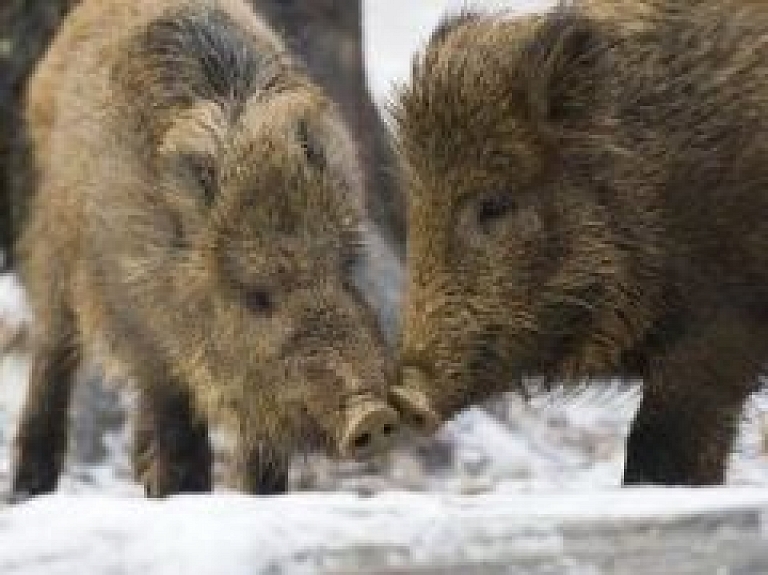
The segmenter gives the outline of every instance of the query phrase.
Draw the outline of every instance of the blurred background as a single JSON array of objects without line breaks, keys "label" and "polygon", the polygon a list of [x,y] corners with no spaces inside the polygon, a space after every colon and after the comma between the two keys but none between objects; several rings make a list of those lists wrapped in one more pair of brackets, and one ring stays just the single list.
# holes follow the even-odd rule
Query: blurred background
[{"label": "blurred background", "polygon": [[[640,393],[637,388],[616,381],[577,392],[554,392],[524,400],[512,395],[464,411],[431,439],[406,442],[385,460],[341,465],[311,453],[296,459],[291,480],[293,489],[376,491],[393,488],[473,493],[495,490],[542,491],[619,485],[624,454],[623,445]],[[303,55],[311,71],[339,103],[360,142],[361,157],[368,170],[369,208],[380,233],[372,244],[371,266],[359,278],[395,339],[403,243],[402,198],[396,187],[385,125],[380,115],[394,86],[407,80],[411,60],[444,14],[462,9],[464,2],[443,0],[394,0],[283,2],[255,1],[286,36],[290,47]],[[68,492],[100,491],[141,493],[132,481],[129,464],[130,411],[135,401],[134,395],[102,382],[98,372],[86,366],[76,393],[71,452],[61,489]],[[72,2],[31,2],[7,0],[0,10],[0,158],[5,180],[0,184],[0,231],[11,237],[23,210],[23,199],[13,198],[13,179],[22,177],[24,167],[7,151],[22,137],[15,109],[27,73]],[[26,317],[24,294],[9,259],[9,267],[0,277],[0,490],[6,488],[10,469],[10,447],[17,415],[23,399],[27,370],[24,341]],[[730,484],[768,485],[768,395],[756,395],[748,406],[727,479]],[[544,1],[475,1],[478,7],[526,12],[546,5]],[[219,456],[217,468],[221,485],[227,483],[229,465],[227,437],[213,433]],[[37,3],[46,8],[34,12]]]}]

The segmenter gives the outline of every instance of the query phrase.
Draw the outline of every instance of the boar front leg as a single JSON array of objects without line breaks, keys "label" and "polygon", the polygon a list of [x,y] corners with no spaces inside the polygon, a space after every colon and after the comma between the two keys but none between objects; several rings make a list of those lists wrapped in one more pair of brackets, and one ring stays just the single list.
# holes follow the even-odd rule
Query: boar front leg
[{"label": "boar front leg", "polygon": [[247,443],[241,441],[238,447],[236,475],[239,486],[244,492],[256,495],[272,495],[284,493],[287,489],[290,460],[275,450],[266,442]]},{"label": "boar front leg", "polygon": [[196,412],[189,393],[178,385],[173,385],[170,380],[158,381],[141,389],[133,445],[133,463],[136,479],[144,485],[146,496],[158,498],[182,492],[204,492],[212,490],[212,453],[209,441],[207,424]]},{"label": "boar front leg", "polygon": [[642,401],[632,425],[628,441],[623,484],[700,485],[715,485],[724,482],[728,458],[738,427],[744,403],[756,384],[765,350],[756,342],[767,341],[766,336],[735,321],[724,320],[706,330],[691,330],[695,335],[684,339],[663,357],[653,360],[645,381]]},{"label": "boar front leg", "polygon": [[728,457],[737,428],[742,407],[742,401],[730,401],[715,405],[707,405],[720,399],[715,395],[707,399],[695,397],[669,402],[654,391],[646,392],[631,428],[627,446],[626,462],[623,481],[625,485],[647,484],[700,486],[721,484],[724,480]]},{"label": "boar front leg", "polygon": [[17,501],[33,496],[54,491],[65,460],[68,444],[69,408],[80,354],[74,342],[74,322],[69,314],[58,312],[50,315],[54,321],[39,323],[54,327],[46,327],[33,336],[28,392],[14,444],[14,465],[10,499]]}]

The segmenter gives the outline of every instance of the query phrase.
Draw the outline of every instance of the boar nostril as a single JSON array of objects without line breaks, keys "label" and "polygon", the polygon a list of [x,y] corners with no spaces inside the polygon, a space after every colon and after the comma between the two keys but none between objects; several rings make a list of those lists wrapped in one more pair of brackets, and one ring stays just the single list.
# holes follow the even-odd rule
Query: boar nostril
[{"label": "boar nostril", "polygon": [[367,432],[355,438],[353,442],[354,446],[358,449],[363,449],[369,446],[371,442],[371,434]]}]

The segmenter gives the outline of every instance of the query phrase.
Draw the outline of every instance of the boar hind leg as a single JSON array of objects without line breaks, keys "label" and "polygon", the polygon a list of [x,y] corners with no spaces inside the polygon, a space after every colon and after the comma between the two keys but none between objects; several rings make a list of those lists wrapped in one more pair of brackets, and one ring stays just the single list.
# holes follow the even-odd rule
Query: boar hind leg
[{"label": "boar hind leg", "polygon": [[241,444],[238,450],[236,473],[240,489],[247,493],[258,495],[271,495],[284,493],[287,489],[288,482],[289,462],[284,456],[278,455],[268,444],[260,442],[256,446],[246,447]]},{"label": "boar hind leg", "polygon": [[699,485],[716,485],[724,481],[728,458],[738,427],[744,403],[756,383],[763,350],[755,354],[755,333],[726,322],[691,341],[685,341],[665,357],[653,362],[653,367],[645,382],[642,401],[629,433],[624,479],[625,484]]},{"label": "boar hind leg", "polygon": [[34,338],[27,395],[14,446],[15,457],[11,491],[11,498],[18,500],[55,490],[66,455],[68,444],[69,409],[79,356],[74,343],[72,320],[56,322],[58,329],[42,332]]},{"label": "boar hind leg", "polygon": [[153,386],[141,389],[133,445],[133,463],[135,476],[144,486],[147,497],[162,497],[182,492],[203,492],[212,490],[212,453],[209,441],[207,423],[198,416],[188,392],[166,382],[158,382]]}]

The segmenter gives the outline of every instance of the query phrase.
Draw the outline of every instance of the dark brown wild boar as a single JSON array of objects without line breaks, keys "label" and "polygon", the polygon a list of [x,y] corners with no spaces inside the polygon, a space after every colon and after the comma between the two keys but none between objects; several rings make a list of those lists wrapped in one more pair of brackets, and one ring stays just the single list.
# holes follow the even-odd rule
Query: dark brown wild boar
[{"label": "dark brown wild boar", "polygon": [[[521,17],[464,14],[443,24],[414,65],[412,77],[394,110],[408,196],[408,281],[404,313],[402,386],[392,396],[424,391],[439,420],[495,392],[515,388],[524,375],[568,382],[614,375],[644,378],[644,395],[628,440],[625,483],[710,484],[722,482],[727,457],[746,396],[754,389],[768,359],[768,141],[763,135],[768,128],[768,5],[752,2],[701,0],[596,1],[563,5],[543,14]],[[400,398],[401,408],[407,414],[409,400]]]},{"label": "dark brown wild boar", "polygon": [[67,443],[67,412],[74,372],[81,359],[94,357],[137,383],[140,399],[135,444],[135,470],[151,496],[211,488],[208,421],[221,422],[238,436],[243,489],[266,494],[285,489],[288,460],[297,449],[319,445],[341,455],[364,455],[386,447],[397,423],[397,414],[385,401],[392,362],[374,316],[352,284],[349,273],[364,246],[362,194],[353,146],[334,106],[285,52],[280,42],[242,0],[85,0],[70,15],[29,85],[26,114],[41,182],[18,253],[35,320],[30,388],[15,446],[14,495],[21,496],[49,491],[55,487]]}]

